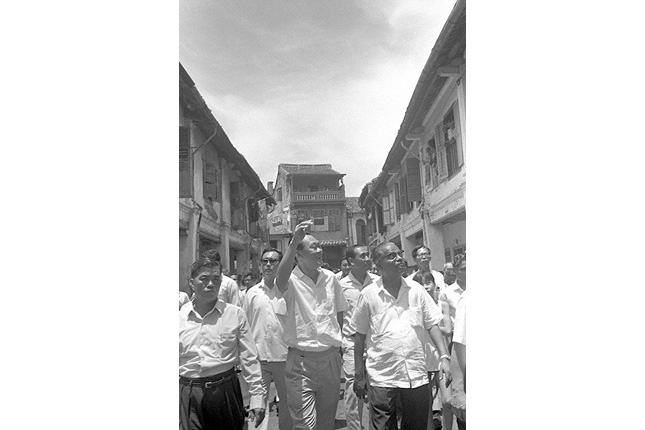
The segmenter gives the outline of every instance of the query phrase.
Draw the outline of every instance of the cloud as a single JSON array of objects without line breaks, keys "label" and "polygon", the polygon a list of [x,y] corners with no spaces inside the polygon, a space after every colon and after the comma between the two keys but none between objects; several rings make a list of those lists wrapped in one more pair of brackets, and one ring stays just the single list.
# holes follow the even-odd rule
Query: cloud
[{"label": "cloud", "polygon": [[191,1],[180,2],[180,58],[209,106],[233,143],[256,171],[264,183],[275,180],[278,163],[330,163],[345,175],[346,195],[357,196],[364,185],[379,173],[400,126],[415,85],[454,1],[324,1]]}]

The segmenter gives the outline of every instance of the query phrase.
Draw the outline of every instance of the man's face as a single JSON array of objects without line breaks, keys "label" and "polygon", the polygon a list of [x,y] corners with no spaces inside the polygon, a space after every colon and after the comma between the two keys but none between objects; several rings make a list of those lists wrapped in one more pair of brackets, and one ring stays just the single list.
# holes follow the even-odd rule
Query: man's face
[{"label": "man's face", "polygon": [[366,272],[371,269],[372,265],[372,261],[369,255],[369,251],[367,247],[357,247],[354,251],[354,257],[350,259],[350,267],[352,266],[359,270],[359,273]]},{"label": "man's face", "polygon": [[467,287],[466,286],[466,261],[464,260],[459,267],[456,272],[457,281],[459,285],[463,288]]},{"label": "man's face", "polygon": [[237,284],[238,282],[238,275],[234,274],[229,276],[231,277],[230,278],[234,280]]},{"label": "man's face", "polygon": [[302,263],[314,266],[319,267],[323,264],[323,250],[318,241],[315,237],[310,235],[306,235],[302,242],[302,249],[298,251],[297,255],[298,257],[298,261]]},{"label": "man's face", "polygon": [[221,270],[218,266],[213,268],[204,268],[199,271],[194,278],[189,279],[189,283],[195,295],[196,300],[206,302],[212,301],[217,299],[222,279]]},{"label": "man's face", "polygon": [[420,270],[425,271],[429,271],[430,262],[431,260],[431,256],[430,252],[427,248],[423,247],[418,250],[414,259],[416,263]]},{"label": "man's face", "polygon": [[378,254],[376,263],[380,273],[399,274],[406,270],[405,261],[403,257],[403,252],[395,244],[389,243],[383,246]]},{"label": "man's face", "polygon": [[280,260],[280,257],[278,253],[274,251],[270,251],[263,254],[261,260],[261,267],[263,275],[268,278],[275,278],[277,274],[277,271]]},{"label": "man's face", "polygon": [[444,279],[446,284],[451,284],[455,282],[456,278],[456,273],[452,264],[451,263],[447,263],[444,267]]},{"label": "man's face", "polygon": [[351,268],[351,266],[347,259],[343,259],[341,262],[341,269],[343,276],[345,276],[350,272]]},{"label": "man's face", "polygon": [[246,275],[243,280],[243,284],[246,289],[247,289],[253,286],[254,284],[254,280],[253,276],[249,275]]}]

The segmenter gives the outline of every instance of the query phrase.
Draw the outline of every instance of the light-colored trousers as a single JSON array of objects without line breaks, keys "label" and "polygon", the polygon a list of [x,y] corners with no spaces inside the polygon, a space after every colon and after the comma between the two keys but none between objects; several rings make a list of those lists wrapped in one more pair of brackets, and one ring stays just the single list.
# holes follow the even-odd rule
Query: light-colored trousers
[{"label": "light-colored trousers", "polygon": [[289,348],[285,371],[289,408],[293,421],[294,429],[319,430],[333,430],[337,406],[339,402],[341,362],[340,349],[335,346],[325,351],[319,352],[310,352]]},{"label": "light-colored trousers", "polygon": [[[292,420],[288,406],[288,396],[285,378],[285,370],[286,362],[274,362],[260,361],[262,376],[262,386],[264,387],[266,395],[264,405],[265,403],[266,414],[264,420],[257,428],[259,430],[267,430],[268,426],[270,413],[269,404],[271,400],[269,395],[271,382],[274,382],[279,399],[278,426],[279,430],[292,430]],[[253,424],[249,424],[249,428],[255,428]]]},{"label": "light-colored trousers", "polygon": [[358,398],[354,392],[353,387],[355,371],[354,356],[354,346],[352,345],[343,352],[343,367],[344,375],[346,380],[344,397],[345,403],[345,409],[347,428],[349,430],[361,430],[364,400]]}]

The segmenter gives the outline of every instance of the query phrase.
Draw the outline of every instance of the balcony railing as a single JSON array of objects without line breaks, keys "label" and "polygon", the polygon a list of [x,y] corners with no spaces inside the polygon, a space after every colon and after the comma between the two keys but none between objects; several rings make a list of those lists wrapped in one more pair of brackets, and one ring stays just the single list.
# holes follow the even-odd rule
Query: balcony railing
[{"label": "balcony railing", "polygon": [[344,200],[344,191],[320,191],[318,192],[294,192],[293,197],[295,202],[304,202],[327,201]]}]

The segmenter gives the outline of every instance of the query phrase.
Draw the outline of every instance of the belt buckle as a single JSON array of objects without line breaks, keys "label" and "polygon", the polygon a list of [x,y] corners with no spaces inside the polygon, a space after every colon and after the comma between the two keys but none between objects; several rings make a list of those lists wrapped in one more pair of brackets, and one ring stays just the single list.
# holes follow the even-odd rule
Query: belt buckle
[{"label": "belt buckle", "polygon": [[209,389],[215,385],[215,382],[213,381],[208,381],[210,382],[206,382],[204,385],[205,388]]}]

